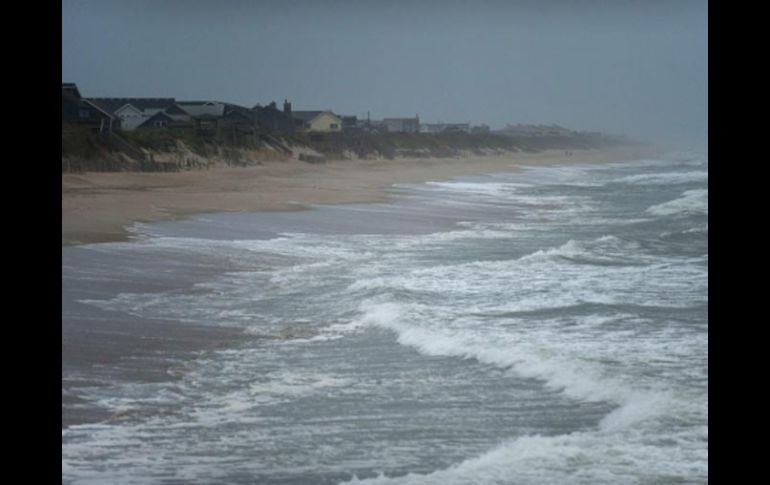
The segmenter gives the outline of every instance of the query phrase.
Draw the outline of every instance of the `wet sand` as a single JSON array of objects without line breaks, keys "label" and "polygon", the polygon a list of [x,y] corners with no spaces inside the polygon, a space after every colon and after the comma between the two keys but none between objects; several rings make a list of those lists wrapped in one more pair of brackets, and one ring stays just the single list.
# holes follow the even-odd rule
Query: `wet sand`
[{"label": "wet sand", "polygon": [[265,162],[261,165],[243,168],[224,167],[173,173],[137,173],[133,172],[69,174],[62,174],[62,246],[90,243],[127,240],[131,235],[127,229],[132,223],[167,220],[204,212],[298,210],[319,204],[332,204],[374,202],[385,200],[388,196],[387,189],[394,184],[449,179],[457,176],[512,171],[523,165],[570,162],[601,162],[635,158],[650,152],[649,148],[624,147],[604,150],[573,150],[569,156],[562,149],[533,153],[516,153],[497,156],[443,159],[352,160],[312,164],[295,160]]}]

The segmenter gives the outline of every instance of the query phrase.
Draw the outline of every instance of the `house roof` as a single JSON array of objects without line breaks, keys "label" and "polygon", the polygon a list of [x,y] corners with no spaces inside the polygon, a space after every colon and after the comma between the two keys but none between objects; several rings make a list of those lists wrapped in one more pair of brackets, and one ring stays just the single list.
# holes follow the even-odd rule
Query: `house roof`
[{"label": "house roof", "polygon": [[[63,119],[73,120],[73,116],[77,116],[77,122],[94,122],[105,118],[110,119],[117,118],[111,114],[104,111],[90,103],[86,100],[78,97],[70,91],[62,90],[62,101]],[[83,110],[87,111],[88,115],[84,117]],[[77,115],[73,115],[73,110],[77,110]]]},{"label": "house roof", "polygon": [[162,120],[166,120],[164,121],[175,123],[175,126],[186,123],[193,124],[190,120],[190,116],[186,114],[171,114],[166,111],[158,111],[143,122],[138,127],[151,126],[155,121]]},{"label": "house roof", "polygon": [[189,116],[189,114],[178,105],[176,104],[175,104],[165,110],[166,113],[170,115],[182,115]]},{"label": "house roof", "polygon": [[284,111],[278,108],[276,105],[272,104],[264,105],[264,106],[258,104],[251,108],[252,111],[260,112],[267,111],[271,111],[283,114],[290,116],[294,113],[288,114]]},{"label": "house roof", "polygon": [[177,103],[190,106],[215,105],[226,104],[218,101],[206,100],[181,100]]},{"label": "house roof", "polygon": [[292,111],[291,116],[299,120],[307,122],[311,121],[324,111]]},{"label": "house roof", "polygon": [[[120,108],[114,111],[115,113],[120,115],[120,114],[131,111],[138,113],[143,113],[142,110],[137,107],[136,107],[130,103],[126,103]],[[159,111],[157,110],[152,110],[153,114]]]},{"label": "house roof", "polygon": [[290,115],[294,118],[304,122],[310,122],[320,115],[326,113],[339,118],[340,117],[330,111],[326,110],[324,111],[292,111]]},{"label": "house roof", "polygon": [[62,83],[62,94],[66,93],[71,95],[77,99],[81,99],[82,97],[75,83]]},{"label": "house roof", "polygon": [[191,117],[190,115],[185,113],[186,114],[169,113],[168,111],[164,111],[163,113],[174,121],[177,122],[191,121]]},{"label": "house roof", "polygon": [[152,111],[163,110],[169,107],[175,103],[175,98],[86,98],[90,103],[109,113],[113,114],[128,103],[141,111]]},{"label": "house roof", "polygon": [[250,120],[254,118],[254,112],[250,109],[242,106],[226,103],[225,105],[224,114],[225,116],[233,114],[237,114],[242,116]]},{"label": "house roof", "polygon": [[86,105],[95,109],[106,116],[112,119],[116,119],[117,117],[112,113],[105,110],[99,106],[97,104],[93,103],[87,99],[83,99],[82,102],[85,106]]},{"label": "house roof", "polygon": [[141,123],[138,127],[142,127],[146,125],[149,126],[156,121],[160,120],[171,121],[173,120],[171,116],[162,111],[159,111]]},{"label": "house roof", "polygon": [[175,104],[186,112],[195,117],[206,115],[217,117],[224,116],[225,103],[213,101],[180,101]]}]

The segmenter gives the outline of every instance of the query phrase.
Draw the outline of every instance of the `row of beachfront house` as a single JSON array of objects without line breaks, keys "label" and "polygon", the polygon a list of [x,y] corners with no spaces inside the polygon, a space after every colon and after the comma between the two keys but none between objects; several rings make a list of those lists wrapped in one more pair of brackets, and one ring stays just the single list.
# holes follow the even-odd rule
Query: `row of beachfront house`
[{"label": "row of beachfront house", "polygon": [[404,133],[435,133],[448,131],[477,132],[478,127],[471,128],[468,123],[445,123],[421,124],[418,116],[406,118],[385,118],[381,120],[360,119],[356,116],[340,115],[330,110],[294,111],[290,102],[284,100],[283,109],[279,109],[275,102],[262,106],[258,104],[251,108],[218,101],[184,101],[173,98],[84,98],[74,83],[62,83],[62,120],[86,125],[97,131],[178,129],[183,128],[250,133],[257,129],[273,133],[363,131],[399,132]]}]

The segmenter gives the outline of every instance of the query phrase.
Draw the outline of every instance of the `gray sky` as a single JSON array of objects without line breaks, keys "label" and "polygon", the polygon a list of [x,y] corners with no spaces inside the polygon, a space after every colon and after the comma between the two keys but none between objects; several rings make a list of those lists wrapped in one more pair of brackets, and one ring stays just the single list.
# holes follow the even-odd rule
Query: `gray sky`
[{"label": "gray sky", "polygon": [[364,115],[370,110],[372,118],[419,115],[422,122],[448,121],[486,123],[497,129],[508,123],[557,123],[577,130],[597,130],[651,140],[703,143],[708,133],[708,9],[706,0],[637,1],[627,0],[486,0],[412,2],[397,0],[278,1],[116,0],[62,0],[62,81],[77,83],[84,96],[167,96],[179,99],[213,99],[250,106],[289,99],[295,109],[331,109],[340,114]]}]

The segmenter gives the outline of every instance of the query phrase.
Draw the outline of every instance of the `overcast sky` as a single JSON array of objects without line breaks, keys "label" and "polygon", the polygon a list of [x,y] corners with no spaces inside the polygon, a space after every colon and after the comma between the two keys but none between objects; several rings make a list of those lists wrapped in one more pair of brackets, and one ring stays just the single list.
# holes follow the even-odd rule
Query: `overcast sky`
[{"label": "overcast sky", "polygon": [[627,0],[510,0],[418,2],[395,0],[282,1],[112,0],[62,0],[62,82],[76,82],[85,97],[121,96],[174,97],[178,99],[212,99],[249,106],[289,99],[297,110],[330,109],[337,113],[375,118],[419,115],[422,122],[444,121],[486,123],[497,129],[508,123],[555,123],[579,130],[597,130],[651,140],[704,142],[708,131],[708,10],[706,0],[637,1]]}]

